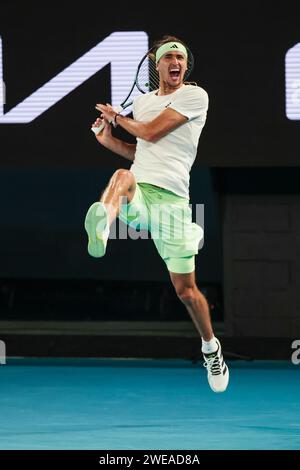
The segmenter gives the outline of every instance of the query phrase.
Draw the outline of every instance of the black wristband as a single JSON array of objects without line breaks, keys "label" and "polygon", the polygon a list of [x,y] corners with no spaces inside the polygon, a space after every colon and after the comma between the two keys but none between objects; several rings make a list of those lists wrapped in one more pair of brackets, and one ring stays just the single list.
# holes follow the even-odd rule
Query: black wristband
[{"label": "black wristband", "polygon": [[113,122],[114,127],[117,127],[118,123],[117,125],[117,119],[116,121],[117,117],[118,115],[119,117],[119,113],[116,113],[114,117]]}]

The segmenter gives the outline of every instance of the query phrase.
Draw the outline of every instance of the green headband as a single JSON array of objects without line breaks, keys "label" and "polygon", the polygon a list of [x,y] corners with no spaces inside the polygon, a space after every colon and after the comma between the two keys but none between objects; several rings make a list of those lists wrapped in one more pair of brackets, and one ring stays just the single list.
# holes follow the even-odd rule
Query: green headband
[{"label": "green headband", "polygon": [[184,45],[178,42],[168,42],[159,47],[157,51],[156,52],[156,63],[158,63],[158,62],[162,56],[168,52],[181,52],[187,57],[188,55],[187,50]]}]

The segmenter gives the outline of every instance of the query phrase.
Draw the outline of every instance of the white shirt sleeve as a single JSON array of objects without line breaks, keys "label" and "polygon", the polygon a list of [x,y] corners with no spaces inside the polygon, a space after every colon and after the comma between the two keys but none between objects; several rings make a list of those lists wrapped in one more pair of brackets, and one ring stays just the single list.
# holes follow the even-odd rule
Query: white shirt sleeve
[{"label": "white shirt sleeve", "polygon": [[182,93],[175,97],[174,101],[171,102],[169,106],[171,108],[178,112],[184,116],[189,120],[191,120],[200,117],[198,116],[206,115],[208,107],[208,95],[206,91],[201,87],[195,86],[190,85],[185,88]]}]

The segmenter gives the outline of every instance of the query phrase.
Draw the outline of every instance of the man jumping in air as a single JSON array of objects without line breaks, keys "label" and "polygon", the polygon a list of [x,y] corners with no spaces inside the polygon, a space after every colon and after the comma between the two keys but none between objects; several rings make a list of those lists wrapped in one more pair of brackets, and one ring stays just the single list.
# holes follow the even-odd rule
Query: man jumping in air
[{"label": "man jumping in air", "polygon": [[[189,174],[196,155],[199,138],[205,123],[208,106],[208,96],[203,88],[184,83],[184,76],[187,69],[188,51],[184,43],[174,36],[166,36],[157,42],[154,49],[156,68],[159,75],[159,89],[136,97],[133,104],[133,119],[116,113],[110,105],[98,104],[95,108],[101,112],[101,116],[92,126],[99,127],[104,119],[105,127],[96,137],[99,143],[113,152],[133,162],[130,170],[120,169],[114,173],[99,202],[95,202],[88,210],[85,221],[85,227],[89,238],[88,251],[91,256],[98,257],[104,256],[111,226],[116,217],[128,224],[147,228],[150,232],[158,252],[166,264],[172,282],[179,298],[185,305],[202,339],[202,351],[207,369],[209,385],[214,392],[225,392],[230,378],[228,368],[224,361],[219,340],[214,335],[207,300],[197,287],[195,277],[195,256],[198,252],[199,243],[203,235],[202,229],[192,221],[189,205]],[[120,126],[136,138],[136,144],[130,144],[114,137],[110,123]],[[156,212],[151,209],[159,206],[163,214],[169,213],[173,221],[181,220],[184,236],[168,236],[175,231],[168,217],[155,216]],[[121,202],[125,196],[127,204]],[[153,237],[154,232],[159,235]]]}]

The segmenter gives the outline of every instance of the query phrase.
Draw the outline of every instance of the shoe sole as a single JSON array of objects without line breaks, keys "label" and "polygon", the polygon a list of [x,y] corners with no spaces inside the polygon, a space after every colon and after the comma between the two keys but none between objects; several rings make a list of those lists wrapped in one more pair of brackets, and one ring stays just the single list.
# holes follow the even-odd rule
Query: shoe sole
[{"label": "shoe sole", "polygon": [[107,240],[103,238],[103,233],[107,223],[107,216],[103,209],[103,214],[97,214],[97,211],[100,206],[100,202],[95,202],[89,209],[86,215],[84,226],[86,231],[88,235],[88,253],[93,257],[99,258],[104,256],[106,250],[106,246]]}]

